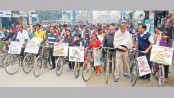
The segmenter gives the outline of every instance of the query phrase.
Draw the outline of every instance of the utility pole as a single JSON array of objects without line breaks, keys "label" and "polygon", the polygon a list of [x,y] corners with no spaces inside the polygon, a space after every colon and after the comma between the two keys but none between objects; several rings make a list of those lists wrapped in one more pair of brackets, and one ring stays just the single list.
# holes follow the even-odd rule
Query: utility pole
[{"label": "utility pole", "polygon": [[28,13],[29,25],[32,33],[32,15],[31,11],[28,11]]}]

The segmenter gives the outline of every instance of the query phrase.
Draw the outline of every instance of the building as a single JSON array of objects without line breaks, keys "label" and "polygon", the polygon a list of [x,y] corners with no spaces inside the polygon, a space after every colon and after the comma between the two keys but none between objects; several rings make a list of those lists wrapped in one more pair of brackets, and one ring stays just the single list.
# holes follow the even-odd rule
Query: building
[{"label": "building", "polygon": [[24,20],[27,24],[27,22],[26,19],[23,19],[27,17],[27,15],[24,15],[23,12],[16,10],[1,10],[0,13],[0,27],[2,28],[6,27],[4,28],[8,28],[13,27],[19,24],[23,23]]},{"label": "building", "polygon": [[79,23],[82,23],[80,24],[85,23],[92,23],[93,21],[93,11],[79,11],[78,17]]}]

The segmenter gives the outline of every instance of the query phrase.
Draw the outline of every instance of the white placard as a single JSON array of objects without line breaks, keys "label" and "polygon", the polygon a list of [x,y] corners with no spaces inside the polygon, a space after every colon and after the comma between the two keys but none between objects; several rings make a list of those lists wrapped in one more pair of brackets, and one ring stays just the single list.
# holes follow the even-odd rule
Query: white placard
[{"label": "white placard", "polygon": [[84,47],[69,47],[69,61],[78,62],[84,62]]}]

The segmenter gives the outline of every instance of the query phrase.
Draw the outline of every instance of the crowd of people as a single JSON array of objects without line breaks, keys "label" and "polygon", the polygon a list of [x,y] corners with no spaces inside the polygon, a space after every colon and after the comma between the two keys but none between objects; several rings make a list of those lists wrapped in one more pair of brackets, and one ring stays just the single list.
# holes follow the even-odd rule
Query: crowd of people
[{"label": "crowd of people", "polygon": [[[119,24],[101,24],[81,25],[69,26],[65,24],[61,26],[49,26],[45,28],[43,27],[39,24],[34,25],[32,30],[29,28],[25,28],[21,25],[16,28],[11,28],[7,31],[4,27],[0,32],[0,40],[5,42],[7,46],[8,45],[10,44],[10,41],[18,41],[23,43],[22,51],[23,53],[28,40],[30,40],[34,37],[36,37],[42,39],[41,45],[45,44],[50,46],[50,53],[52,60],[53,65],[51,69],[51,70],[55,68],[55,58],[53,55],[53,48],[54,42],[69,43],[69,46],[83,46],[86,48],[94,49],[95,48],[101,49],[102,47],[106,47],[115,48],[116,50],[117,51],[110,50],[110,52],[115,52],[114,56],[115,58],[115,66],[114,82],[118,82],[119,80],[119,70],[120,70],[119,66],[123,66],[124,76],[126,78],[130,78],[129,71],[128,73],[129,67],[128,60],[128,50],[134,48],[144,52],[147,58],[147,59],[151,69],[152,68],[152,64],[150,61],[150,57],[152,46],[154,44],[167,47],[174,47],[174,40],[172,40],[170,36],[171,34],[171,30],[166,30],[162,31],[160,27],[155,27],[154,30],[154,34],[150,34],[150,33],[146,31],[147,27],[144,23],[140,24],[139,25],[137,30],[130,28],[126,21],[123,21]],[[168,81],[169,66],[165,66],[165,80]],[[69,70],[72,71],[74,70],[74,62],[69,62]],[[94,69],[96,69],[96,75],[100,75],[101,68],[100,67],[102,66],[98,66]],[[149,74],[145,76],[147,78],[141,77],[147,81],[150,81],[150,74]],[[140,54],[140,56],[142,55],[144,54]]]}]

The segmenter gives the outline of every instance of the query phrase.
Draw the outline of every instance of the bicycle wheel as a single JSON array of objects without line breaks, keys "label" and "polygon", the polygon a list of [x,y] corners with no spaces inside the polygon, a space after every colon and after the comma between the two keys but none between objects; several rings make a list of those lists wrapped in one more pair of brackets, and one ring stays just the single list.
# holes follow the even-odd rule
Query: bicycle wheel
[{"label": "bicycle wheel", "polygon": [[136,59],[132,65],[131,72],[131,84],[133,87],[136,83],[138,76],[139,73],[138,70],[139,72],[138,67],[138,61],[137,63]]},{"label": "bicycle wheel", "polygon": [[36,57],[32,54],[27,54],[24,58],[23,62],[23,66],[21,67],[23,67],[23,71],[27,74],[31,72],[34,65],[34,64]]},{"label": "bicycle wheel", "polygon": [[80,63],[78,62],[76,62],[74,68],[74,73],[76,80],[79,76],[80,72]]},{"label": "bicycle wheel", "polygon": [[105,79],[106,77],[106,83],[108,83],[109,77],[109,59],[107,57],[106,64],[106,74]]},{"label": "bicycle wheel", "polygon": [[40,56],[38,56],[35,61],[34,66],[33,73],[35,77],[39,77],[43,68],[43,58]]},{"label": "bicycle wheel", "polygon": [[64,63],[65,65],[65,58],[63,57],[58,57],[58,59],[56,61],[56,75],[59,76],[62,74]]},{"label": "bicycle wheel", "polygon": [[86,82],[90,79],[92,71],[92,68],[90,62],[86,61],[83,63],[82,76],[83,80]]},{"label": "bicycle wheel", "polygon": [[51,56],[50,57],[49,55],[48,60],[50,67],[53,67]]},{"label": "bicycle wheel", "polygon": [[164,66],[162,65],[160,65],[159,72],[159,86],[162,87],[164,86],[164,75],[165,77],[164,72]]},{"label": "bicycle wheel", "polygon": [[17,56],[15,55],[8,55],[4,61],[4,68],[7,73],[11,75],[12,75],[18,72],[20,66],[19,62],[20,64],[20,62]]}]

